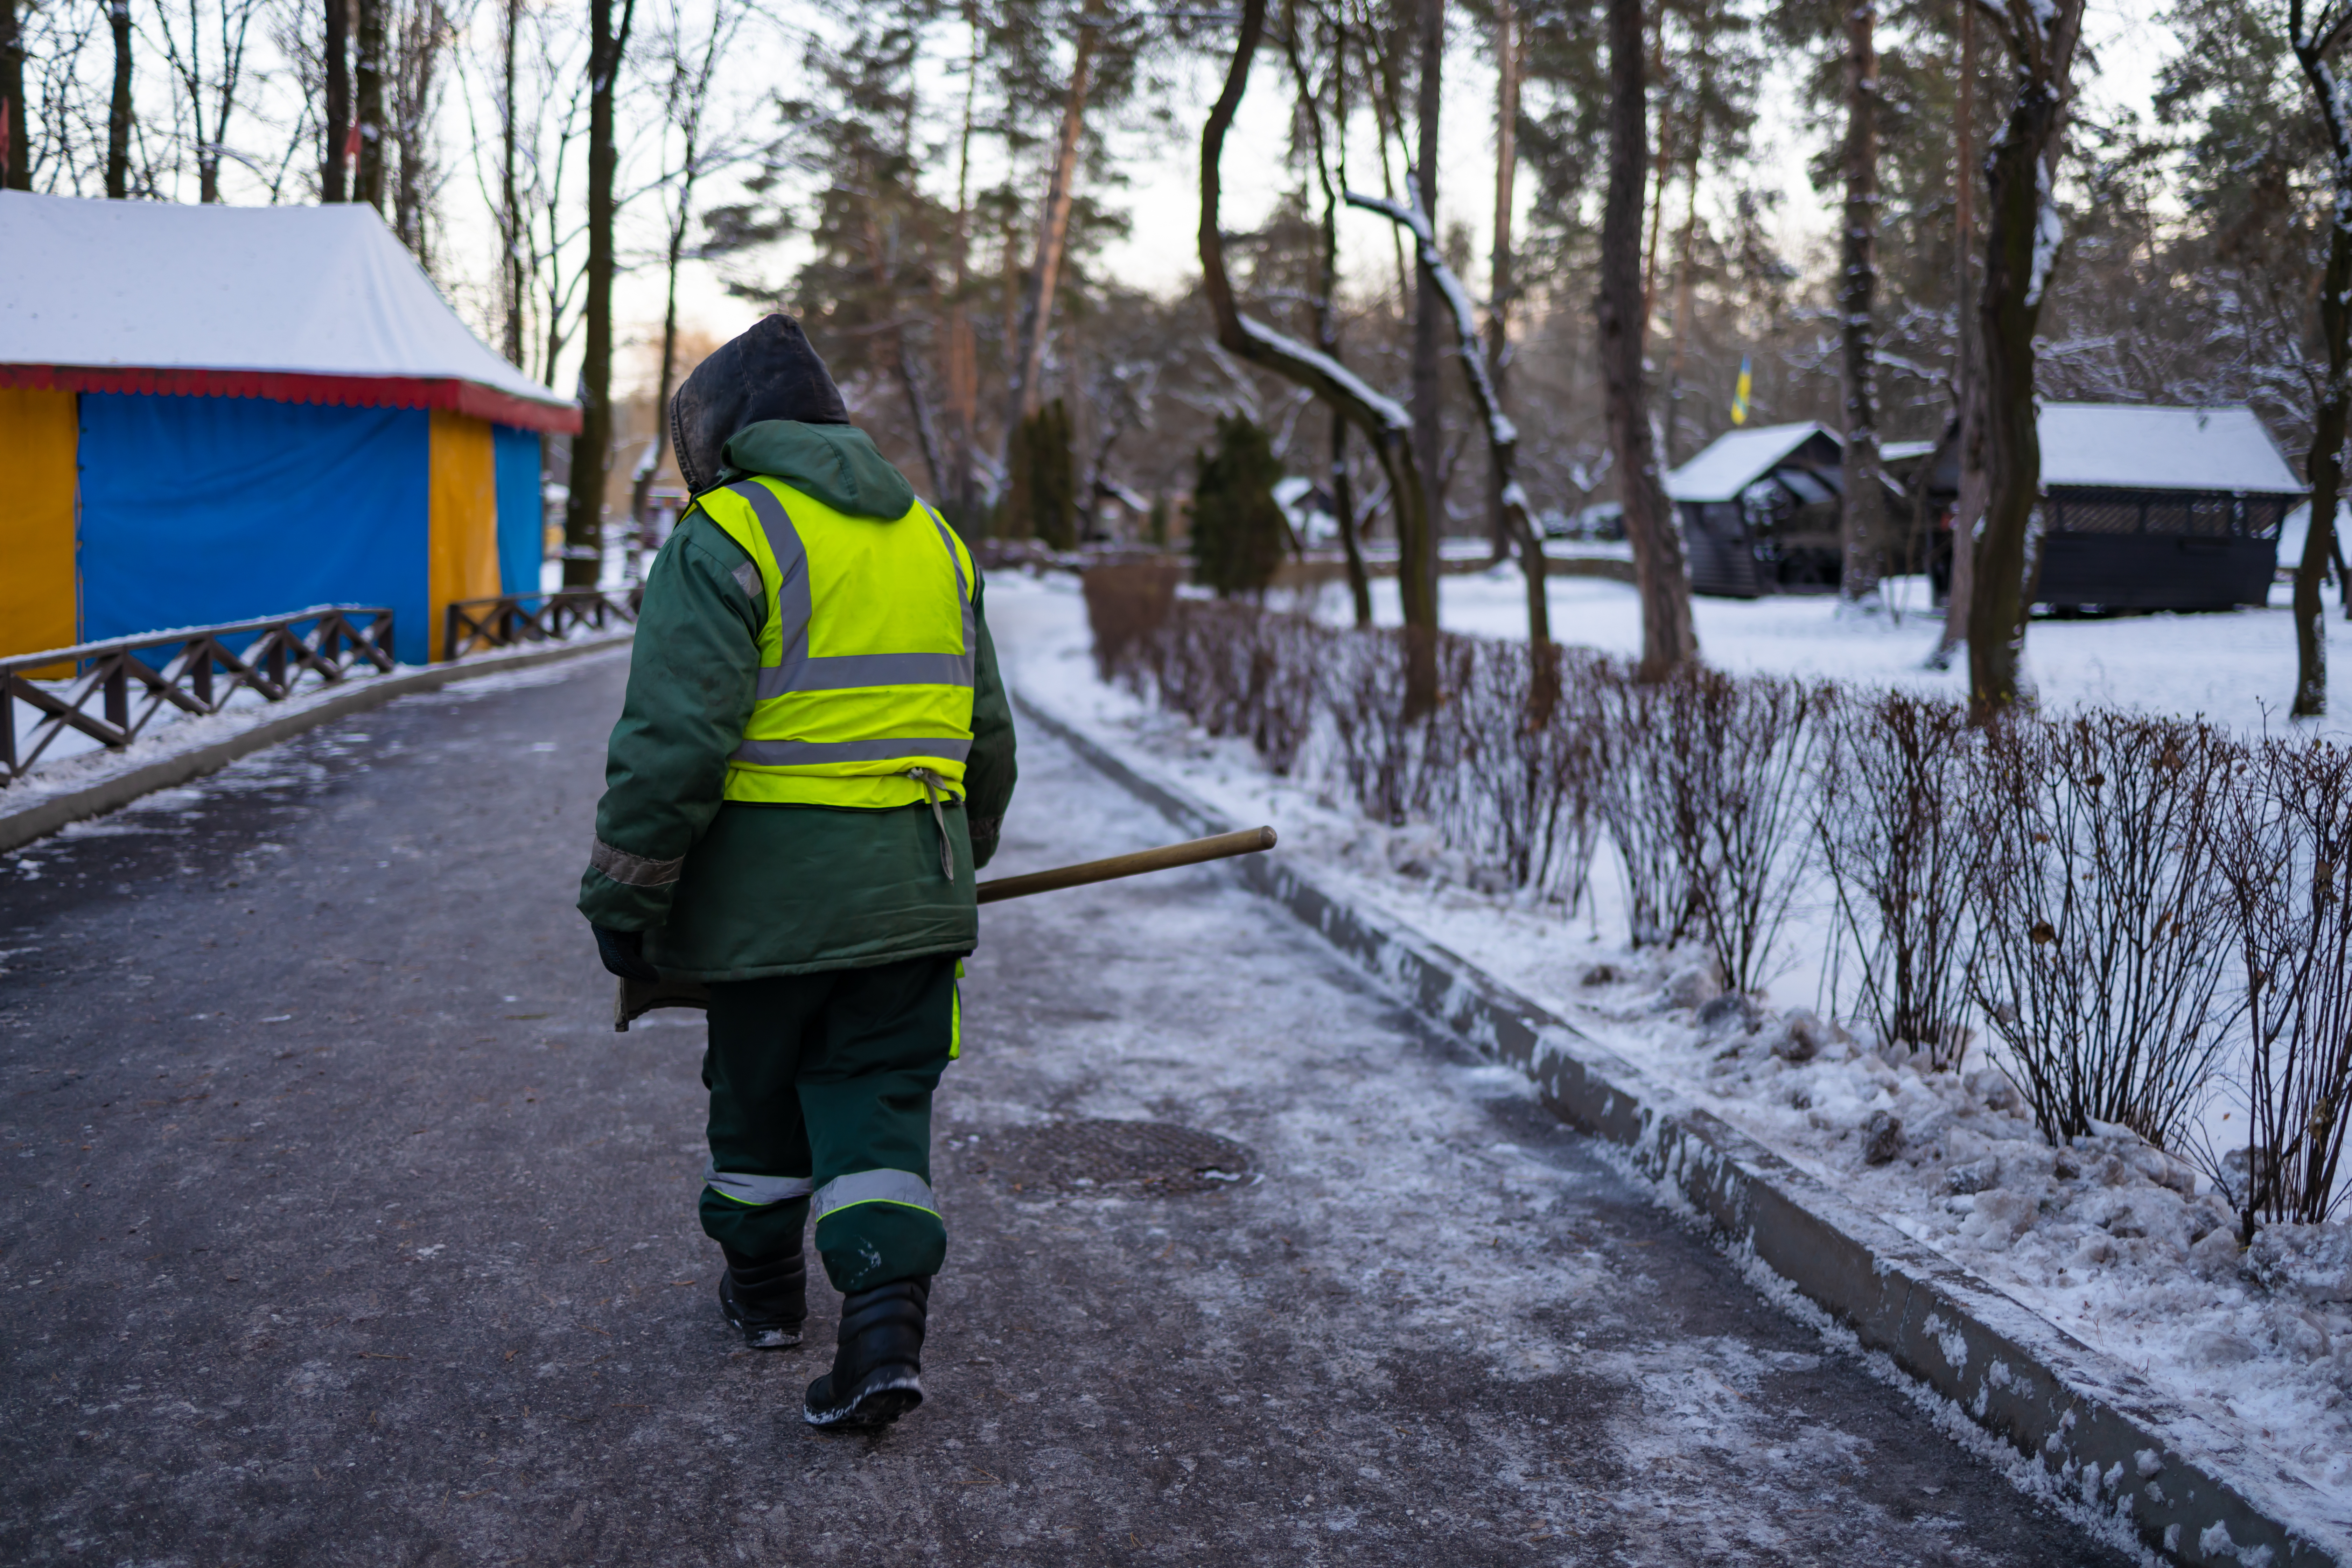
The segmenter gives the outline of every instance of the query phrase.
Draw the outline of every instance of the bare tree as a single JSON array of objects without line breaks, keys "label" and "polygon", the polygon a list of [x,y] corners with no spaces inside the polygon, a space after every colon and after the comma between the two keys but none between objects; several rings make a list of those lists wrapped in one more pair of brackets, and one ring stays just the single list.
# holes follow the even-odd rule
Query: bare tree
[{"label": "bare tree", "polygon": [[1485,426],[1490,468],[1498,484],[1506,528],[1520,556],[1525,586],[1533,677],[1528,693],[1536,722],[1547,721],[1558,693],[1556,659],[1549,628],[1546,561],[1526,492],[1517,478],[1518,435],[1516,425],[1504,411],[1467,292],[1442,254],[1428,214],[1418,207],[1351,193],[1346,197],[1351,205],[1385,216],[1412,235],[1421,277],[1446,305],[1454,327],[1454,355],[1461,363],[1473,403]]},{"label": "bare tree", "polygon": [[2063,234],[2053,189],[2073,91],[2072,75],[2084,0],[2003,0],[1995,25],[2017,70],[2014,100],[1987,166],[1989,215],[1984,289],[1979,313],[1985,374],[1981,390],[1984,448],[1990,489],[1976,554],[1969,623],[1971,719],[1980,724],[2004,715],[2017,706],[2028,606],[2029,532],[2039,500],[2040,458],[2035,397],[2035,332]]},{"label": "bare tree", "polygon": [[2306,0],[2290,0],[2290,41],[2326,131],[2332,193],[2325,279],[2318,291],[2317,323],[2326,366],[2315,409],[2313,438],[2305,462],[2312,490],[2303,558],[2296,565],[2293,593],[2299,672],[2291,710],[2295,717],[2320,717],[2326,707],[2326,639],[2322,622],[2321,586],[2335,553],[2335,519],[2344,487],[2343,452],[2352,403],[2352,106],[2331,62],[2352,32],[2352,5],[2343,0],[2324,0],[2307,15]]},{"label": "bare tree", "polygon": [[323,96],[324,120],[320,184],[322,202],[339,204],[347,201],[351,177],[349,139],[352,122],[350,48],[351,0],[324,0],[323,54]]},{"label": "bare tree", "polygon": [[1977,0],[1958,0],[1959,41],[1958,102],[1954,132],[1954,196],[1956,247],[1954,279],[1955,360],[1954,399],[1957,407],[1959,489],[1951,520],[1952,556],[1945,624],[1937,647],[1927,662],[1930,668],[1946,669],[1955,651],[1966,641],[1975,572],[1975,538],[1990,488],[1983,457],[1982,363],[1975,273],[1975,194],[1979,173],[1972,153],[1977,64],[1974,26]]},{"label": "bare tree", "polygon": [[665,313],[654,409],[655,437],[633,475],[631,513],[646,545],[651,483],[659,468],[669,436],[667,410],[676,366],[678,328],[677,283],[693,212],[696,183],[706,170],[734,154],[723,146],[715,157],[707,139],[705,122],[719,60],[740,29],[745,11],[732,0],[715,0],[709,27],[698,54],[688,47],[680,16],[674,15],[663,36],[666,121],[678,136],[679,156],[669,187],[665,256]]},{"label": "bare tree", "polygon": [[566,586],[593,587],[599,582],[603,556],[602,521],[613,429],[611,386],[617,163],[615,110],[621,68],[628,44],[635,0],[623,0],[616,23],[613,0],[590,0],[591,40],[587,69],[590,109],[586,205],[587,246],[580,394],[583,426],[572,440],[565,529],[563,582]]},{"label": "bare tree", "polygon": [[399,17],[391,76],[392,100],[388,131],[399,162],[394,189],[393,228],[422,265],[430,262],[428,222],[440,181],[431,138],[431,124],[439,98],[438,65],[455,25],[439,0],[412,0]]},{"label": "bare tree", "polygon": [[1886,510],[1880,472],[1875,384],[1877,344],[1874,310],[1877,279],[1874,251],[1878,225],[1877,120],[1880,110],[1874,0],[1844,0],[1846,54],[1844,65],[1847,125],[1843,153],[1844,197],[1839,303],[1844,393],[1842,597],[1850,606],[1874,601],[1884,570]]},{"label": "bare tree", "polygon": [[519,41],[523,0],[503,0],[499,38],[501,72],[498,103],[501,137],[500,186],[498,216],[501,240],[500,279],[503,348],[507,359],[520,368],[524,363],[524,321],[527,305],[523,231],[525,222],[519,183],[520,117],[517,100]]},{"label": "bare tree", "polygon": [[[1495,47],[1497,79],[1496,121],[1496,170],[1486,329],[1486,358],[1497,405],[1507,405],[1507,379],[1511,355],[1509,313],[1516,289],[1513,231],[1520,88],[1526,45],[1515,0],[1500,0],[1495,16]],[[1512,546],[1512,531],[1507,513],[1506,491],[1509,481],[1500,468],[1490,463],[1489,514],[1494,559],[1499,563]]]},{"label": "bare tree", "polygon": [[[1430,526],[1414,550],[1400,539],[1399,575],[1402,596],[1426,600],[1431,627],[1437,626],[1437,561],[1446,486],[1439,360],[1446,336],[1446,304],[1425,267],[1415,274],[1411,368],[1411,406],[1416,459],[1432,500]],[[1418,70],[1416,117],[1417,145],[1413,168],[1408,170],[1408,185],[1417,176],[1420,186],[1413,199],[1434,230],[1439,194],[1437,179],[1445,28],[1445,0],[1419,0],[1414,15],[1417,25]]]},{"label": "bare tree", "polygon": [[381,214],[384,208],[386,175],[385,99],[384,85],[386,60],[386,8],[394,0],[353,0],[356,9],[353,111],[358,141],[354,182],[354,198],[368,203]]},{"label": "bare tree", "polygon": [[[221,0],[208,11],[204,0],[186,0],[184,16],[175,16],[170,5],[157,5],[158,28],[188,131],[188,149],[195,160],[201,203],[221,201],[220,164],[228,149],[228,130],[240,101],[250,26],[261,8],[259,0]],[[219,64],[207,70],[204,58],[208,40],[218,47]]]},{"label": "bare tree", "polygon": [[25,47],[18,14],[19,0],[0,0],[0,188],[31,190],[31,143],[25,99]]},{"label": "bare tree", "polygon": [[124,199],[129,195],[131,140],[134,115],[132,93],[132,28],[129,0],[107,0],[112,47],[112,74],[105,174],[105,193],[111,199]]},{"label": "bare tree", "polygon": [[1641,0],[1609,0],[1607,9],[1610,84],[1609,173],[1601,243],[1601,289],[1596,310],[1607,413],[1628,539],[1633,547],[1643,618],[1643,642],[1638,672],[1644,680],[1662,679],[1698,658],[1685,561],[1660,481],[1643,371],[1645,307],[1641,257],[1642,201],[1646,148],[1643,10]]},{"label": "bare tree", "polygon": [[[1239,311],[1225,266],[1223,237],[1219,223],[1223,146],[1246,88],[1253,58],[1265,35],[1265,0],[1243,0],[1234,53],[1226,79],[1203,128],[1199,242],[1203,274],[1202,288],[1216,324],[1218,342],[1226,352],[1307,389],[1349,418],[1372,447],[1391,489],[1402,555],[1409,560],[1426,546],[1430,523],[1423,479],[1412,451],[1412,417],[1404,408],[1331,358]],[[1403,710],[1410,718],[1433,710],[1437,698],[1434,598],[1417,604],[1408,577],[1403,579],[1408,650]]]},{"label": "bare tree", "polygon": [[[1318,350],[1338,363],[1340,360],[1338,301],[1339,262],[1337,220],[1339,200],[1326,147],[1321,110],[1299,47],[1301,20],[1295,5],[1286,17],[1285,47],[1297,90],[1297,113],[1308,130],[1322,203],[1319,267],[1312,309]],[[1336,407],[1330,410],[1328,475],[1356,626],[1370,626],[1374,621],[1369,575],[1362,552],[1356,516],[1348,452],[1348,416]],[[1344,14],[1335,26],[1329,82],[1334,129],[1342,141],[1339,153],[1344,181],[1344,138],[1347,122],[1348,42]]]},{"label": "bare tree", "polygon": [[1077,22],[1074,63],[1055,149],[1055,156],[1040,219],[1034,258],[1023,298],[1013,352],[1008,363],[1007,437],[1037,407],[1041,393],[1045,350],[1066,244],[1079,145],[1096,54],[1108,21],[1102,0],[1089,0]]}]

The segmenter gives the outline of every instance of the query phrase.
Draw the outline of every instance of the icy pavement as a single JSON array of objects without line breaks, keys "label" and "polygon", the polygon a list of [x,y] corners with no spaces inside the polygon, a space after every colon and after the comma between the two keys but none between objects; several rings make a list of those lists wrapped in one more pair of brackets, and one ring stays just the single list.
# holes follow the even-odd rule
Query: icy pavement
[{"label": "icy pavement", "polygon": [[[919,1411],[879,1438],[812,1436],[794,1407],[823,1352],[740,1352],[710,1301],[716,1258],[691,1219],[702,1117],[691,1016],[614,1036],[605,979],[570,907],[625,667],[615,658],[501,689],[419,697],[238,763],[212,781],[0,860],[0,1198],[1,1379],[0,1559],[14,1563],[2121,1563],[1751,1289],[1733,1266],[1533,1105],[1517,1079],[1433,1037],[1287,917],[1206,868],[992,908],[967,986],[966,1050],[940,1097],[939,1180],[952,1229]],[[1160,1196],[1024,1181],[1002,1153],[1025,1125],[1072,1118],[1176,1122],[1245,1144],[1254,1180]],[[1030,735],[1001,873],[1158,841],[1161,825],[1053,744]]]},{"label": "icy pavement", "polygon": [[[2047,1145],[1981,1044],[1955,1076],[1893,1066],[1839,1029],[1808,1028],[1819,1039],[1792,1051],[1781,1008],[1839,1015],[1830,910],[1813,891],[1793,909],[1763,1017],[1704,1020],[1697,1009],[1723,988],[1696,953],[1629,950],[1621,889],[1606,847],[1577,910],[1499,890],[1423,823],[1393,829],[1366,821],[1314,780],[1274,778],[1241,739],[1210,740],[1184,720],[1097,680],[1076,585],[1017,579],[992,584],[992,617],[1006,665],[1021,689],[1126,750],[1237,821],[1267,822],[1333,891],[1391,915],[1520,991],[1647,1073],[2132,1372],[2196,1420],[2158,1429],[2199,1460],[2279,1485],[2294,1518],[2342,1531],[2352,1519],[2352,1226],[2273,1226],[2242,1258],[2228,1207],[2189,1166],[2119,1131],[2060,1152]],[[1866,1131],[1874,1117],[1895,1119],[1896,1150],[1874,1163]],[[2208,1132],[2225,1144],[2234,1100],[2220,1093],[2207,1108]]]}]

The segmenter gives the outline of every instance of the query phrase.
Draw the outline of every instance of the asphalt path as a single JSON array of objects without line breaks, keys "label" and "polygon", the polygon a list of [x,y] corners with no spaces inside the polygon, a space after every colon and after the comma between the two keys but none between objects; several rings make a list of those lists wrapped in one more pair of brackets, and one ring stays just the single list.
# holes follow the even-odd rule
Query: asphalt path
[{"label": "asphalt path", "polygon": [[[924,1406],[882,1436],[814,1435],[797,1418],[801,1390],[829,1356],[832,1296],[816,1289],[811,1343],[795,1352],[747,1352],[716,1312],[717,1255],[691,1215],[700,1159],[699,1017],[672,1013],[621,1037],[573,899],[625,665],[613,656],[412,698],[0,860],[0,1562],[166,1564],[481,1563],[2123,1563],[1754,1289],[1706,1237],[1661,1210],[1500,1070],[1433,1034],[1286,915],[1208,868],[992,907],[965,990],[966,1048],[940,1097],[936,1164],[951,1249],[933,1298]],[[999,872],[1034,868],[1161,841],[1165,826],[1049,741],[1030,736]],[[1084,1160],[1075,1124],[1160,1122],[1230,1139],[1238,1166],[1142,1186]]]}]

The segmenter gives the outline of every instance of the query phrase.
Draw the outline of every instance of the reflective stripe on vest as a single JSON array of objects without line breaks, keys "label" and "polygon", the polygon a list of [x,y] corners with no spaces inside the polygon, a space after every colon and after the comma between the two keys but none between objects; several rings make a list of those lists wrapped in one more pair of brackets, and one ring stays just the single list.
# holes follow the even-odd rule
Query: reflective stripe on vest
[{"label": "reflective stripe on vest", "polygon": [[730,765],[724,794],[727,800],[876,807],[907,805],[926,798],[917,769],[959,787],[969,753],[978,630],[968,558],[954,533],[919,501],[896,521],[849,517],[776,481],[754,477],[702,497],[702,510],[752,557],[770,612],[761,635],[761,663],[752,717]]},{"label": "reflective stripe on vest", "polygon": [[904,1171],[884,1169],[855,1173],[835,1178],[815,1191],[811,1212],[813,1226],[836,1211],[862,1204],[887,1203],[915,1208],[938,1215],[937,1200],[930,1188],[919,1175]]}]

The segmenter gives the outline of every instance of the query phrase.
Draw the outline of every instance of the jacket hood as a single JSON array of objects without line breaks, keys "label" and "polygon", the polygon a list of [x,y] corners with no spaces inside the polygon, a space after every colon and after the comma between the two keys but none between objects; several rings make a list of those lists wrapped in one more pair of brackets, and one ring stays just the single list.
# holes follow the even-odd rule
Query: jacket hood
[{"label": "jacket hood", "polygon": [[730,471],[761,475],[780,479],[837,511],[850,516],[895,521],[906,515],[915,500],[915,491],[900,472],[881,456],[865,432],[847,425],[821,425],[774,419],[754,423],[736,432],[720,448],[721,474]]},{"label": "jacket hood", "polygon": [[840,392],[796,320],[782,313],[769,315],[712,353],[686,380],[672,399],[669,414],[673,444],[681,474],[690,492],[698,494],[720,481],[725,444],[738,432],[763,421],[790,421],[807,426],[846,426],[849,418]]}]

